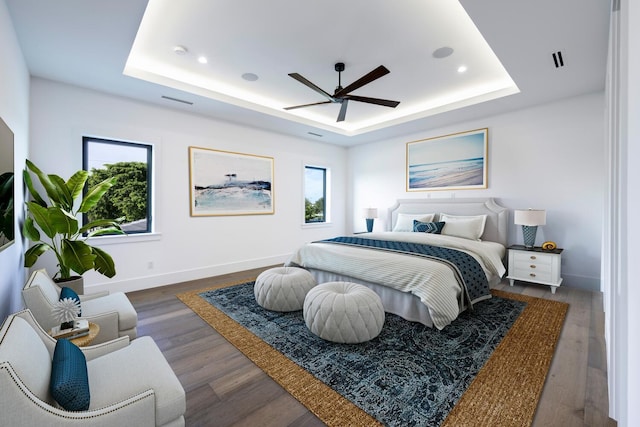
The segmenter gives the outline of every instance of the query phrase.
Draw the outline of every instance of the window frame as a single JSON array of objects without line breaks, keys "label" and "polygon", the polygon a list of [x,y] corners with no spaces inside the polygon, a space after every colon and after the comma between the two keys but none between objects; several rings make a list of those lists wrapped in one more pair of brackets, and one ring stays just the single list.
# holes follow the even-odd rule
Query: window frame
[{"label": "window frame", "polygon": [[[147,225],[146,230],[141,230],[125,231],[126,236],[147,236],[155,234],[154,201],[154,187],[153,182],[154,164],[153,166],[155,148],[153,144],[126,140],[87,136],[82,136],[82,167],[90,173],[88,169],[89,159],[89,145],[91,142],[121,146],[142,148],[146,150],[146,161],[147,169],[146,173],[147,189],[146,212],[147,210]],[[119,236],[115,235],[103,235],[94,237],[103,240]],[[83,213],[82,217],[83,225],[88,223],[87,214]],[[88,185],[84,185],[83,194],[88,191]]]},{"label": "window frame", "polygon": [[[331,223],[330,206],[331,208],[331,169],[330,167],[317,164],[305,163],[302,170],[303,180],[303,185],[302,192],[303,196],[302,205],[302,224],[306,227],[322,226]],[[315,222],[306,222],[306,207],[305,205],[307,197],[307,170],[310,169],[324,171],[323,182],[324,213],[324,220]]]}]

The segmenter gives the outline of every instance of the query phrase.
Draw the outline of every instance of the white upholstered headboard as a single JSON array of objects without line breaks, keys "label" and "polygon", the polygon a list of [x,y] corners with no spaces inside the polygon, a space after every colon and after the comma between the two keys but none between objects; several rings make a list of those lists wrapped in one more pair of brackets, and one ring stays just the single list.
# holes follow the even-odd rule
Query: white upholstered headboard
[{"label": "white upholstered headboard", "polygon": [[[484,232],[481,238],[483,240],[498,242],[506,246],[507,245],[509,213],[508,209],[497,204],[493,198],[435,198],[433,199],[403,199],[397,200],[393,206],[389,208],[387,222],[387,230],[392,230],[397,220],[398,213],[433,213],[437,214],[444,213],[454,215],[477,215],[486,214],[487,218]],[[435,221],[438,217],[436,214]]]}]

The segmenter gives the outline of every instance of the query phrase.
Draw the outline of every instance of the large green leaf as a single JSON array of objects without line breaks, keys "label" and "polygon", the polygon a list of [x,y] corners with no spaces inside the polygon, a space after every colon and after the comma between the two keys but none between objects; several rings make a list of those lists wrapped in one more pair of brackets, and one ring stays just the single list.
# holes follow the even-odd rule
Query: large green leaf
[{"label": "large green leaf", "polygon": [[85,272],[94,268],[94,261],[96,257],[93,253],[91,247],[82,241],[75,241],[64,239],[61,243],[61,257],[62,261],[69,269],[74,271],[80,275],[84,274]]},{"label": "large green leaf", "polygon": [[25,253],[25,257],[24,266],[26,267],[30,267],[34,265],[40,255],[41,255],[51,248],[50,246],[44,243],[38,243],[28,249]]},{"label": "large green leaf", "polygon": [[78,232],[78,222],[76,218],[69,213],[59,208],[55,207],[51,207],[47,209],[52,224],[57,232],[63,235],[66,239],[72,236]]},{"label": "large green leaf", "polygon": [[28,170],[23,170],[23,178],[29,192],[29,193],[36,203],[44,207],[48,205],[35,189],[32,182],[30,174]]},{"label": "large green leaf", "polygon": [[54,186],[56,190],[57,198],[57,205],[61,208],[69,212],[73,211],[74,200],[69,190],[66,185],[65,181],[58,175],[48,175],[51,182]]},{"label": "large green leaf", "polygon": [[97,229],[87,234],[87,238],[91,237],[109,235],[126,235],[126,233],[118,227],[119,228],[113,227],[107,227],[105,228]]},{"label": "large green leaf", "polygon": [[95,206],[102,197],[113,185],[116,179],[115,177],[111,177],[106,179],[91,189],[89,191],[85,196],[80,207],[79,212],[85,213]]},{"label": "large green leaf", "polygon": [[114,262],[111,256],[104,251],[96,247],[92,247],[92,251],[96,256],[94,263],[94,267],[96,271],[110,278],[114,277],[116,273]]},{"label": "large green leaf", "polygon": [[34,222],[31,216],[27,216],[24,223],[23,228],[23,233],[30,241],[37,242],[41,240],[39,231],[35,226]]},{"label": "large green leaf", "polygon": [[[27,206],[30,213],[34,220],[40,228],[49,238],[53,239],[57,232],[57,230],[51,219],[50,214],[48,210],[49,208],[45,208],[34,202],[27,202]],[[52,207],[51,209],[60,209],[58,208]]]},{"label": "large green leaf", "polygon": [[87,237],[99,235],[110,234],[126,234],[121,228],[119,222],[123,219],[113,220],[104,219],[100,220],[93,221],[83,226],[78,232],[82,234],[85,233],[89,233]]},{"label": "large green leaf", "polygon": [[69,179],[66,184],[66,186],[74,200],[79,197],[82,193],[85,184],[88,178],[89,174],[86,170],[79,170],[73,175]]},{"label": "large green leaf", "polygon": [[59,189],[51,180],[48,175],[44,174],[37,166],[27,159],[26,162],[27,167],[38,177],[46,192],[52,202],[59,204],[60,202],[60,196]]}]

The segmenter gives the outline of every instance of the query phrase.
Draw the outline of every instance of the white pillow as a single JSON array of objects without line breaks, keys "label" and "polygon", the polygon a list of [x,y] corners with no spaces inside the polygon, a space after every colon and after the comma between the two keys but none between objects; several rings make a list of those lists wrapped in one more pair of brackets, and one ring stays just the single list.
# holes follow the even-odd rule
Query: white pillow
[{"label": "white pillow", "polygon": [[467,216],[458,216],[441,213],[438,220],[445,222],[445,224],[441,234],[459,237],[474,240],[479,240],[484,231],[487,215]]},{"label": "white pillow", "polygon": [[421,222],[432,222],[435,215],[434,213],[428,214],[412,214],[398,213],[396,223],[392,231],[397,232],[413,232],[413,219],[417,220]]}]

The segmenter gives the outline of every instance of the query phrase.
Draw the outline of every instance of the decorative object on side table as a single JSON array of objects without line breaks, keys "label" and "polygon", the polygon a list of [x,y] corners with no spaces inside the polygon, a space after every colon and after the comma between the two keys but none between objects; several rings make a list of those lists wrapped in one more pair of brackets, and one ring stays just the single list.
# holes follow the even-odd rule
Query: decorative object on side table
[{"label": "decorative object on side table", "polygon": [[68,339],[74,344],[79,347],[83,347],[92,344],[94,340],[98,334],[100,330],[100,326],[97,324],[92,322],[88,322],[88,330],[82,333],[79,333]]},{"label": "decorative object on side table", "polygon": [[55,302],[53,309],[53,316],[61,323],[60,327],[60,331],[74,328],[74,322],[81,312],[80,304],[78,300],[71,298],[63,298]]},{"label": "decorative object on side table", "polygon": [[551,291],[554,295],[556,290],[561,284],[563,280],[561,276],[561,254],[564,250],[559,248],[550,249],[546,249],[539,247],[528,248],[521,245],[513,245],[508,248],[508,273],[507,277],[512,287],[515,280],[546,285],[551,286]]},{"label": "decorative object on side table", "polygon": [[547,241],[542,244],[542,249],[549,251],[555,250],[557,247],[556,243],[552,241]]},{"label": "decorative object on side table", "polygon": [[367,232],[372,232],[373,229],[374,219],[378,217],[378,212],[377,208],[366,208],[364,213],[365,215],[367,227]]},{"label": "decorative object on side table", "polygon": [[535,241],[538,225],[546,225],[546,214],[545,210],[535,209],[530,208],[526,210],[514,210],[514,223],[517,225],[522,225],[524,245],[527,249],[532,249],[535,245]]},{"label": "decorative object on side table", "polygon": [[99,330],[99,325],[89,322],[85,318],[71,322],[72,327],[64,329],[61,327],[54,327],[50,330],[49,335],[56,339],[67,339],[73,342],[77,345],[76,340],[89,338],[93,341]]}]

